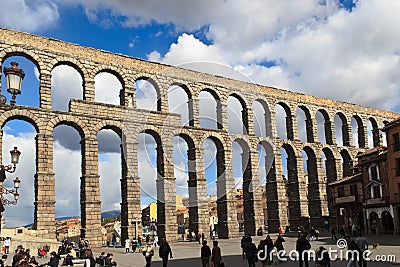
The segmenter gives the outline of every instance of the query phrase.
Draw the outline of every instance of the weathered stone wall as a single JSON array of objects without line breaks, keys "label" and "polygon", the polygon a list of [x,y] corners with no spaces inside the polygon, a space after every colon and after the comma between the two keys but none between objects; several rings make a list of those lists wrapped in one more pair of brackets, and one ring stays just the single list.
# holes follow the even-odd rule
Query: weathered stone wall
[{"label": "weathered stone wall", "polygon": [[[374,144],[381,144],[378,126],[397,117],[395,113],[234,80],[138,59],[20,32],[0,28],[0,63],[12,56],[23,56],[31,60],[38,68],[40,75],[40,108],[18,106],[10,111],[0,110],[0,124],[2,128],[8,120],[19,119],[27,121],[34,125],[37,132],[37,162],[35,180],[35,229],[44,237],[55,238],[54,213],[55,199],[53,161],[53,128],[62,123],[73,127],[80,133],[83,157],[81,184],[81,211],[83,234],[95,246],[101,246],[100,221],[100,198],[98,164],[98,145],[96,135],[102,129],[112,129],[119,134],[123,143],[123,167],[121,183],[122,201],[121,205],[123,238],[134,235],[133,222],[141,221],[140,202],[140,184],[137,155],[138,145],[136,139],[139,134],[144,132],[152,135],[158,144],[158,164],[157,194],[161,209],[159,224],[160,234],[170,240],[175,240],[177,229],[175,206],[175,181],[172,154],[172,137],[179,135],[192,144],[190,157],[195,159],[195,170],[190,173],[191,203],[198,203],[198,209],[192,209],[191,228],[208,233],[205,180],[202,144],[207,137],[213,139],[219,151],[218,158],[219,229],[222,237],[234,237],[238,235],[231,147],[233,141],[237,140],[245,145],[243,169],[247,188],[251,188],[252,192],[246,191],[245,208],[247,231],[252,233],[263,225],[263,217],[259,184],[257,145],[261,142],[270,146],[271,156],[275,156],[274,164],[267,178],[268,218],[271,230],[275,231],[279,227],[302,224],[312,215],[312,221],[319,225],[322,216],[328,215],[328,204],[326,194],[326,179],[322,170],[321,152],[329,150],[332,154],[337,166],[327,168],[337,172],[332,176],[342,176],[340,154],[342,150],[348,151],[352,158],[364,147],[367,139],[366,122],[370,119],[374,126]],[[51,99],[51,72],[57,65],[68,65],[74,67],[83,76],[83,100],[71,99],[69,112],[52,110]],[[94,78],[101,71],[113,73],[122,82],[121,105],[104,104],[95,102]],[[175,84],[184,86],[190,93],[189,105],[192,116],[191,126],[181,126],[180,116],[168,112],[168,88]],[[218,130],[200,128],[198,93],[206,89],[212,92],[219,99]],[[157,112],[136,109],[134,82],[140,78],[150,79],[157,89],[160,98]],[[246,134],[228,134],[227,99],[233,95],[241,100],[243,108],[243,120],[246,127]],[[255,136],[252,105],[256,100],[261,102],[266,109],[268,138]],[[295,115],[298,106],[312,115],[306,120],[308,143],[300,142]],[[286,109],[287,116],[286,121],[288,140],[278,139],[275,106],[279,104]],[[302,169],[301,151],[306,147],[310,151],[313,183],[307,186]],[[340,114],[344,127],[345,146],[336,145],[333,120],[336,114]],[[281,146],[292,151],[289,161],[290,176],[288,182],[283,181],[280,150]],[[317,142],[317,125],[315,115],[318,110],[324,115],[327,145]],[[359,121],[359,135],[360,149],[350,145],[351,135],[351,119],[354,115]],[[312,203],[318,210],[307,210],[306,187],[318,189],[319,195],[313,196]],[[297,207],[287,213],[287,207]]]}]

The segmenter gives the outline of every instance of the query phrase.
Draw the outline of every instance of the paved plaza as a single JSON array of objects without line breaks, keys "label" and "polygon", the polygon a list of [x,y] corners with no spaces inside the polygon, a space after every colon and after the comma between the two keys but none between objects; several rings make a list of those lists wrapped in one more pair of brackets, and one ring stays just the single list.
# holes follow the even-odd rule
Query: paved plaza
[{"label": "paved plaza", "polygon": [[[396,262],[369,262],[368,267],[380,267],[400,265],[400,237],[391,235],[380,236],[374,235],[367,237],[369,244],[379,242],[380,245],[375,249],[370,248],[372,252],[371,259],[375,259],[377,255],[382,256],[394,255]],[[202,266],[199,258],[201,245],[195,242],[180,242],[171,244],[174,258],[169,261],[168,267],[191,267]],[[240,239],[232,239],[228,240],[219,240],[224,262],[227,267],[237,267],[248,266],[247,261],[242,259],[240,244]],[[124,248],[102,248],[94,251],[95,256],[99,255],[101,251],[114,254],[114,258],[117,262],[119,267],[140,267],[145,266],[145,261],[142,253],[132,253],[126,254]],[[338,249],[335,242],[330,239],[327,235],[320,237],[319,241],[311,241],[312,250],[316,250],[321,245],[327,248]],[[296,237],[296,233],[288,235],[283,235],[286,241],[284,244],[286,252],[295,249]],[[152,267],[162,267],[161,259],[158,256],[158,250],[156,247],[153,259]],[[273,263],[272,265],[278,265],[282,267],[287,267],[298,266],[298,262],[290,261],[282,263]],[[346,266],[348,262],[342,261],[335,261],[330,265],[333,267]],[[253,237],[253,240],[257,246],[261,237]],[[314,267],[316,263],[312,262],[309,267]],[[276,239],[276,235],[271,235],[273,239]],[[258,262],[255,266],[262,266]],[[41,263],[46,262],[42,259],[40,259]]]}]

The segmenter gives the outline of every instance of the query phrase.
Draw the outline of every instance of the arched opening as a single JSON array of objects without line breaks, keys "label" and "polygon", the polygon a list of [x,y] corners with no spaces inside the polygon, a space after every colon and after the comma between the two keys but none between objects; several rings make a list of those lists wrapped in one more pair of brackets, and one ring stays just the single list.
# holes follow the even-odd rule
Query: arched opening
[{"label": "arched opening", "polygon": [[279,138],[283,140],[293,140],[294,138],[293,125],[292,115],[289,107],[284,103],[280,102],[275,106],[276,120],[277,133]]},{"label": "arched opening", "polygon": [[168,98],[169,112],[173,113],[177,113],[181,115],[181,124],[184,126],[194,126],[193,115],[193,108],[191,96],[189,91],[182,86],[174,85],[168,89]]},{"label": "arched opening", "polygon": [[[21,155],[15,173],[5,173],[6,179],[2,185],[4,187],[10,189],[14,188],[13,180],[17,177],[21,180],[20,187],[18,191],[19,195],[19,199],[16,206],[5,206],[5,211],[2,216],[5,221],[5,228],[10,228],[19,227],[30,224],[34,221],[34,213],[33,215],[35,197],[34,178],[37,171],[36,158],[37,160],[35,138],[38,133],[33,124],[24,118],[14,117],[16,118],[10,118],[2,127],[2,164],[7,165],[11,164],[10,152],[16,146],[21,153]],[[4,194],[2,197],[11,201],[15,200],[13,194]]]},{"label": "arched opening", "polygon": [[393,218],[390,212],[386,210],[382,212],[382,225],[383,229],[382,229],[384,234],[393,234],[394,232],[394,223]]},{"label": "arched opening", "polygon": [[337,113],[334,118],[335,129],[336,139],[336,144],[339,146],[350,146],[349,132],[349,128],[346,117],[341,113]]},{"label": "arched opening", "polygon": [[307,182],[308,202],[308,210],[310,218],[310,223],[312,227],[317,228],[322,228],[323,226],[322,211],[321,202],[320,185],[319,181],[316,156],[312,148],[308,147],[304,147],[302,151],[304,169],[305,179],[306,184]]},{"label": "arched opening", "polygon": [[352,160],[350,155],[347,150],[341,150],[340,154],[341,158],[342,168],[343,173],[343,177],[348,177],[353,175],[353,160]]},{"label": "arched opening", "polygon": [[362,121],[360,117],[356,115],[354,115],[351,120],[352,126],[353,145],[358,148],[365,148],[365,138],[364,127]]},{"label": "arched opening", "polygon": [[163,198],[164,192],[163,193],[164,184],[163,186],[164,180],[159,178],[164,178],[164,166],[163,162],[164,158],[161,139],[157,133],[151,130],[146,130],[138,135],[137,139],[138,145],[138,172],[140,179],[140,196],[141,207],[146,206],[149,212],[144,215],[148,217],[142,218],[143,224],[143,233],[153,234],[157,233],[158,237],[161,238],[165,237],[165,206],[166,204]]},{"label": "arched opening", "polygon": [[52,109],[55,110],[69,111],[69,104],[71,99],[83,99],[83,80],[82,75],[76,68],[66,64],[59,65],[54,68],[51,73],[51,85]]},{"label": "arched opening", "polygon": [[107,104],[120,105],[121,103],[120,93],[123,89],[123,85],[120,79],[114,74],[109,72],[104,71],[97,74],[94,79],[95,83],[95,102],[98,102]]},{"label": "arched opening", "polygon": [[379,228],[379,218],[377,213],[375,212],[370,212],[369,215],[369,233],[372,234],[380,234],[378,233],[382,230],[380,229]]},{"label": "arched opening", "polygon": [[173,137],[173,150],[174,172],[176,179],[177,209],[177,213],[178,234],[189,234],[194,232],[197,236],[200,230],[205,231],[199,228],[200,218],[199,213],[199,209],[204,208],[205,203],[200,203],[201,196],[198,194],[205,194],[201,191],[202,185],[198,184],[196,173],[196,167],[195,146],[193,140],[188,136],[184,134]]},{"label": "arched opening", "polygon": [[286,191],[288,203],[288,218],[291,229],[296,229],[302,225],[308,225],[309,221],[308,217],[302,217],[301,211],[300,192],[299,193],[300,188],[298,176],[298,172],[297,159],[294,151],[292,147],[288,144],[284,144],[281,149],[282,161],[283,177],[286,187]]},{"label": "arched opening", "polygon": [[210,235],[216,235],[220,238],[228,238],[229,234],[228,221],[226,188],[225,171],[226,165],[224,148],[220,140],[214,137],[209,137],[203,142],[205,169],[205,174],[207,182],[207,188],[209,211],[209,215]]},{"label": "arched opening", "polygon": [[205,89],[200,92],[198,97],[199,101],[199,112],[200,126],[201,128],[216,129],[222,129],[222,109],[220,101],[217,94],[213,91],[209,89]]},{"label": "arched opening", "polygon": [[371,117],[367,121],[367,130],[368,142],[368,146],[369,148],[378,147],[380,144],[380,129],[379,131],[378,125],[375,119]]},{"label": "arched opening", "polygon": [[139,109],[143,109],[153,111],[161,111],[161,101],[159,89],[157,87],[154,81],[148,78],[140,78],[135,81],[134,86],[134,87],[136,91],[136,107]]},{"label": "arched opening", "polygon": [[[16,62],[20,65],[17,66],[24,71],[25,75],[21,87],[21,94],[16,96],[16,101],[17,105],[27,106],[32,107],[40,107],[40,94],[39,90],[40,86],[40,73],[38,67],[32,60],[28,59],[28,56],[20,55],[22,56],[11,56],[2,61],[2,67],[10,67],[12,62]],[[6,79],[3,70],[1,70],[1,86],[2,90],[1,92],[7,99],[7,103],[9,103],[12,97],[7,91]]]},{"label": "arched opening", "polygon": [[[257,146],[258,158],[258,165],[259,181],[260,185],[263,189],[263,195],[262,202],[263,200],[262,206],[264,214],[264,225],[268,225],[268,218],[269,218],[268,214],[271,214],[267,210],[267,204],[268,198],[267,191],[267,181],[273,182],[276,179],[275,174],[273,174],[275,166],[274,165],[274,157],[273,148],[270,143],[265,141],[261,141]],[[274,177],[269,177],[270,175],[274,175]],[[269,216],[272,218],[274,216]]]},{"label": "arched opening", "polygon": [[[336,160],[334,156],[332,151],[328,148],[323,148],[322,151],[321,155],[324,162],[324,169],[326,177],[326,183],[328,184],[337,180],[337,175]],[[325,196],[328,202],[328,209],[330,217],[330,225],[334,225],[336,222],[337,215],[337,211],[334,207],[334,203],[333,192],[332,188],[328,185],[326,188]]]},{"label": "arched opening", "polygon": [[331,122],[328,113],[324,110],[318,110],[316,114],[317,125],[317,129],[318,141],[324,144],[333,144],[331,125]]},{"label": "arched opening", "polygon": [[[121,205],[122,201],[121,186],[121,182],[122,176],[126,176],[125,166],[122,166],[123,162],[121,160],[123,156],[121,149],[121,131],[118,129],[106,129],[108,128],[100,130],[97,135],[98,145],[98,171],[100,178],[100,194],[102,218],[102,227],[112,218],[124,225],[122,222]],[[122,241],[127,235],[127,233],[122,233],[125,229],[121,227],[121,232],[117,233]],[[107,239],[111,244],[114,232],[115,231],[107,232]],[[108,244],[103,239],[103,246]],[[113,227],[110,229],[118,229],[118,227]]]},{"label": "arched opening", "polygon": [[[81,141],[83,137],[80,134],[75,125],[71,125],[66,123],[60,123],[53,129],[53,156],[55,179],[55,214],[56,218],[69,216],[70,217],[79,218],[81,209],[81,197],[80,193],[82,172],[82,160],[83,158]],[[68,166],[68,172],[66,172],[66,166]],[[83,228],[83,221],[80,222]]]},{"label": "arched opening", "polygon": [[301,142],[314,142],[313,129],[313,124],[310,112],[309,111],[305,106],[299,106],[296,110],[297,123],[298,127],[298,135]]},{"label": "arched opening", "polygon": [[231,134],[236,134],[247,135],[248,133],[248,117],[247,119],[248,114],[246,104],[243,99],[238,96],[234,94],[234,95],[229,96],[227,100],[227,107],[228,123],[229,127],[228,132]]},{"label": "arched opening", "polygon": [[271,120],[271,113],[266,102],[260,99],[257,100],[252,103],[253,114],[254,132],[255,136],[264,137],[272,137]]},{"label": "arched opening", "polygon": [[245,234],[255,235],[256,231],[255,224],[255,218],[253,198],[252,175],[251,165],[250,150],[247,143],[241,139],[236,139],[232,144],[233,169],[235,181],[242,181],[242,186],[241,186],[243,194],[243,222],[244,230]]}]

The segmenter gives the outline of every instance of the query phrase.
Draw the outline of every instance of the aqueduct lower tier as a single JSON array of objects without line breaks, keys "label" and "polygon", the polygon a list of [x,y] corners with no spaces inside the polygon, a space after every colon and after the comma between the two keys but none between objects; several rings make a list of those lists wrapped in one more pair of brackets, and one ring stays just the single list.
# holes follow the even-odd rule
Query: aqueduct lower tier
[{"label": "aqueduct lower tier", "polygon": [[[234,140],[243,148],[243,175],[244,219],[245,231],[254,235],[256,229],[264,225],[262,202],[262,191],[266,189],[269,230],[274,231],[279,227],[302,225],[310,220],[313,225],[321,225],[325,216],[334,216],[326,183],[351,173],[350,167],[357,153],[365,149],[368,140],[366,122],[371,121],[374,146],[382,143],[382,137],[379,129],[384,122],[396,118],[399,114],[342,102],[310,96],[145,61],[47,38],[0,28],[0,63],[13,56],[23,56],[35,64],[40,74],[40,107],[18,106],[11,110],[1,109],[0,123],[2,127],[9,121],[15,119],[25,120],[36,128],[36,159],[34,228],[41,237],[55,238],[54,212],[55,208],[55,177],[53,167],[53,129],[62,123],[74,127],[80,133],[82,150],[81,205],[82,234],[96,247],[101,245],[101,218],[99,185],[97,133],[103,129],[112,129],[121,137],[123,154],[121,188],[122,238],[132,237],[135,230],[131,222],[141,222],[140,185],[137,155],[138,149],[137,136],[141,133],[147,133],[153,136],[157,144],[157,190],[159,235],[170,240],[176,240],[177,227],[175,199],[176,192],[172,151],[172,140],[174,136],[181,136],[188,144],[190,214],[189,222],[191,230],[208,233],[208,213],[206,183],[202,145],[205,139],[210,138],[217,146],[217,183],[218,229],[220,238],[238,237],[238,230],[231,146]],[[76,69],[82,77],[83,99],[71,99],[68,111],[52,110],[52,70],[59,65],[68,65]],[[120,106],[96,102],[94,77],[101,72],[113,73],[121,83]],[[145,79],[153,83],[159,97],[155,111],[136,109],[136,92],[133,85],[137,79]],[[168,88],[172,85],[182,86],[188,97],[189,124],[182,127],[180,114],[169,113],[168,105]],[[203,91],[210,92],[217,101],[217,129],[200,127],[199,109],[199,94]],[[228,130],[227,100],[231,96],[239,99],[242,109],[241,113],[244,130],[242,134],[230,134]],[[267,162],[273,162],[267,174],[266,185],[259,185],[257,145],[261,144],[267,152]],[[254,127],[253,102],[260,102],[264,108],[265,120],[265,135],[256,136]],[[279,139],[275,108],[279,104],[285,111],[286,138]],[[300,141],[296,117],[296,108],[303,110],[306,118],[306,142]],[[317,132],[318,127],[315,116],[319,111],[324,117],[325,143],[318,142]],[[336,141],[334,121],[335,114],[342,120],[341,132],[343,141],[339,146]],[[351,117],[357,121],[358,148],[351,145],[352,136]],[[284,180],[280,152],[283,147],[287,154],[288,177]],[[303,174],[301,150],[307,154],[307,177]],[[325,154],[326,162],[322,159],[321,154]],[[325,162],[326,174],[323,167]]]}]

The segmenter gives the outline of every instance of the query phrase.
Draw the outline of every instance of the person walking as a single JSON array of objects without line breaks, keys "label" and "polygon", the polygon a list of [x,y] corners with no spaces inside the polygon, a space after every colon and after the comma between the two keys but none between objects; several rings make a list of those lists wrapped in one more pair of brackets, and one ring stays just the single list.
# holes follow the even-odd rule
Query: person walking
[{"label": "person walking", "polygon": [[367,267],[367,262],[365,258],[364,253],[368,248],[368,243],[366,238],[362,236],[362,233],[360,232],[359,231],[358,236],[355,241],[359,248],[360,252],[359,261],[358,259],[359,267]]},{"label": "person walking", "polygon": [[303,262],[305,263],[305,267],[309,267],[309,263],[308,260],[309,256],[308,251],[311,247],[311,245],[304,235],[300,235],[296,243],[296,250],[299,254],[299,267],[303,267]]},{"label": "person walking", "polygon": [[360,258],[360,251],[359,247],[355,241],[356,240],[351,240],[351,236],[349,234],[347,237],[346,235],[347,245],[347,257],[349,260],[347,267],[358,267],[358,262]]},{"label": "person walking", "polygon": [[8,237],[4,240],[4,244],[5,248],[4,254],[9,254],[9,249],[11,245],[11,239],[12,238]]},{"label": "person walking", "polygon": [[278,230],[278,235],[281,236],[283,232],[282,228],[280,226]]},{"label": "person walking", "polygon": [[314,227],[312,227],[310,231],[310,235],[311,241],[314,241],[316,237],[316,231]]},{"label": "person walking", "polygon": [[163,267],[167,267],[168,263],[168,257],[173,258],[172,253],[172,251],[168,243],[165,238],[163,238],[159,250],[159,257],[162,258],[163,262]]},{"label": "person walking", "polygon": [[152,258],[154,255],[154,250],[153,250],[151,242],[147,242],[147,245],[145,249],[144,247],[143,254],[144,255],[146,262],[146,267],[150,267],[151,266],[151,262]]},{"label": "person walking", "polygon": [[222,256],[220,248],[218,245],[218,241],[214,240],[213,242],[213,246],[211,258],[211,262],[213,263],[213,267],[220,267],[220,264],[222,260]]},{"label": "person walking", "polygon": [[331,229],[332,242],[333,241],[337,241],[336,231],[336,227],[334,225]]},{"label": "person walking", "polygon": [[277,249],[277,253],[279,262],[282,262],[281,257],[283,257],[284,256],[282,251],[284,250],[283,242],[285,242],[285,241],[281,235],[278,235],[278,236],[275,242],[275,246]]},{"label": "person walking", "polygon": [[257,254],[257,248],[255,244],[253,243],[251,237],[246,245],[244,249],[248,263],[248,266],[251,267],[255,267],[255,265]]},{"label": "person walking", "polygon": [[273,260],[272,257],[271,251],[272,251],[274,247],[274,243],[270,236],[271,235],[267,235],[265,240],[265,244],[267,248],[267,257],[268,263],[269,265],[272,261]]},{"label": "person walking", "polygon": [[126,249],[125,253],[129,253],[130,243],[130,241],[128,237],[125,241],[125,251]]},{"label": "person walking", "polygon": [[201,255],[202,267],[210,267],[210,263],[211,251],[210,247],[207,245],[207,241],[205,240],[203,240],[202,243],[201,251]]},{"label": "person walking", "polygon": [[85,257],[86,257],[84,265],[84,267],[96,267],[96,262],[93,256],[93,254],[91,250],[92,249],[87,249],[85,252]]}]

